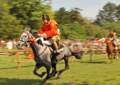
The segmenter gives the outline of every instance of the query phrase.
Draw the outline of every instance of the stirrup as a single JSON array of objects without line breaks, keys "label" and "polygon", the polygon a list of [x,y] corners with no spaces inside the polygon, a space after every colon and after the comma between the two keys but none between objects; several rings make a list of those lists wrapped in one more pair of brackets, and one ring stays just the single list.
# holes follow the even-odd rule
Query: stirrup
[{"label": "stirrup", "polygon": [[55,54],[59,54],[61,52],[59,50],[55,50],[54,52]]},{"label": "stirrup", "polygon": [[115,50],[119,49],[117,48],[119,47],[115,47]]}]

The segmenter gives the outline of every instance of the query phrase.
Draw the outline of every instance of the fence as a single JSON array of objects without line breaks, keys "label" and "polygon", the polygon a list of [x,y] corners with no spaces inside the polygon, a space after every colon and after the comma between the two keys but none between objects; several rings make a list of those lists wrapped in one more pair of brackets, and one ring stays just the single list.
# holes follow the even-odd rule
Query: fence
[{"label": "fence", "polygon": [[[19,60],[22,58],[20,58],[20,54],[25,54],[27,56],[31,53],[33,53],[32,50],[18,50],[16,51],[12,51],[0,52],[0,55],[10,54],[18,56],[17,57],[17,61],[11,62],[0,62],[0,64],[5,63],[18,63],[18,69],[22,68],[21,67],[20,63],[31,62],[35,62],[33,60],[27,61],[23,61]],[[97,51],[98,52],[105,51],[101,49],[96,49],[98,50],[94,49],[90,49],[89,51],[90,57],[90,62],[92,62],[92,58],[93,54]],[[71,64],[75,63],[74,62],[74,56],[71,56]],[[107,58],[106,54],[105,53],[105,62]]]},{"label": "fence", "polygon": [[21,61],[20,58],[20,54],[25,54],[27,57],[30,53],[34,53],[30,50],[18,50],[16,51],[12,51],[0,52],[0,55],[4,55],[9,54],[16,55],[17,57],[17,61],[11,62],[0,62],[0,64],[5,63],[18,63],[18,69],[22,68],[21,67],[20,63],[21,63],[25,62],[23,63],[28,62],[35,62],[33,60],[27,61]]}]

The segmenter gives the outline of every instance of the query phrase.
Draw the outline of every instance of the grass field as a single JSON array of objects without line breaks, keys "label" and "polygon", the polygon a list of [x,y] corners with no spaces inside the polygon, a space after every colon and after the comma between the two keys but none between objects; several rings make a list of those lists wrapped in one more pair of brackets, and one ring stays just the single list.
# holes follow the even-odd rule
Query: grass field
[{"label": "grass field", "polygon": [[[42,81],[45,77],[46,75],[42,78],[40,78],[37,76],[33,74],[33,70],[35,65],[35,62],[23,63],[21,63],[21,68],[22,69],[18,70],[17,65],[17,63],[10,63],[0,64],[0,85],[120,85],[120,60],[114,60],[112,65],[111,63],[110,65],[110,60],[107,60],[105,64],[104,59],[104,55],[94,55],[93,57],[93,61],[91,62],[89,62],[90,55],[84,55],[84,57],[80,60],[78,60],[74,58],[74,62],[72,65],[70,61],[69,60],[70,69],[62,73],[61,78],[59,79],[57,79],[57,76],[54,77],[46,81],[46,83],[42,83]],[[17,60],[17,57],[14,55],[11,56],[7,55],[0,55],[0,62],[13,62]],[[59,70],[63,68],[64,68],[64,61],[60,61],[57,65],[57,69]],[[21,61],[30,61],[27,59],[25,59],[25,55],[21,55]],[[38,74],[46,70],[45,69],[43,66],[42,68],[38,70]]]}]

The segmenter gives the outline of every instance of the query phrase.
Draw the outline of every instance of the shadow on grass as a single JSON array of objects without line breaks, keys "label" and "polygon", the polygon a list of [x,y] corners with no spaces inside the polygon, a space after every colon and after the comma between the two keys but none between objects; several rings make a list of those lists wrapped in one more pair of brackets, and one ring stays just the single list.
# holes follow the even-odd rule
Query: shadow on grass
[{"label": "shadow on grass", "polygon": [[103,61],[91,61],[93,62],[87,61],[74,61],[74,63],[85,63],[98,64],[105,64],[107,62]]},{"label": "shadow on grass", "polygon": [[[1,69],[10,69],[19,68],[17,67],[8,67],[4,68],[0,68]],[[30,66],[26,65],[28,66],[21,66],[21,68],[25,67],[29,67],[34,66],[36,65],[28,65]]]},{"label": "shadow on grass", "polygon": [[105,64],[107,62],[103,61],[91,61],[93,62],[87,61],[81,61],[81,63],[89,63],[100,64]]},{"label": "shadow on grass", "polygon": [[[44,84],[42,81],[43,80],[33,79],[21,79],[11,78],[13,79],[5,78],[0,78],[0,85],[89,85],[89,83],[85,81],[80,83],[73,82],[63,83],[62,82],[59,84],[54,84],[54,82],[52,83],[47,83],[47,80]],[[50,81],[50,80],[49,79],[49,81]],[[52,81],[52,80],[51,79],[51,81]]]}]

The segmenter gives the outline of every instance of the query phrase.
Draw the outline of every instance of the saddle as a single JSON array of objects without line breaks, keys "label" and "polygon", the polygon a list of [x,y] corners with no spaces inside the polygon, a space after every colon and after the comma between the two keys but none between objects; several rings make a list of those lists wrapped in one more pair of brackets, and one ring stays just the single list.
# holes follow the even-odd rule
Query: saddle
[{"label": "saddle", "polygon": [[[50,40],[44,40],[43,38],[39,39],[41,40],[43,45],[47,45],[52,52],[54,51],[54,47],[51,42]],[[59,49],[58,47],[59,52],[63,51],[65,49],[62,47],[66,46],[64,44],[60,44]]]},{"label": "saddle", "polygon": [[[60,48],[59,46],[58,51],[61,51],[59,52],[64,51],[64,47],[65,45],[64,44],[60,44]],[[48,45],[49,49],[53,52],[54,50],[54,46],[50,45]]]}]

